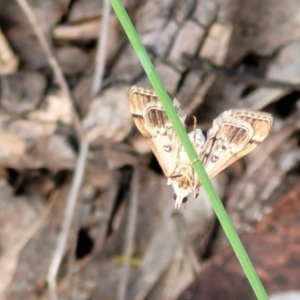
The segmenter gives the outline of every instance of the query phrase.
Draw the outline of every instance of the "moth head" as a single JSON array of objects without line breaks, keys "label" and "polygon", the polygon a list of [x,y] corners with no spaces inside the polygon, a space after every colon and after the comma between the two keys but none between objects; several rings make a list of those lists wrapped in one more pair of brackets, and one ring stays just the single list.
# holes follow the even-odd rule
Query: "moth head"
[{"label": "moth head", "polygon": [[199,185],[198,181],[194,182],[193,178],[195,177],[186,176],[180,175],[182,176],[175,176],[168,178],[168,184],[172,184],[174,191],[175,208],[179,209],[183,203],[187,202],[188,196],[192,193],[196,198],[199,190]]},{"label": "moth head", "polygon": [[[186,202],[189,195],[191,193],[190,188],[189,186],[182,187],[180,180],[172,180],[171,184],[172,184],[174,191],[175,208],[179,209],[181,207],[182,203],[184,203]],[[183,179],[182,177],[183,181],[185,181],[184,177]]]},{"label": "moth head", "polygon": [[179,198],[176,193],[174,193],[173,198],[175,201],[175,208],[179,209],[182,203],[186,203],[188,199],[188,196],[186,196],[180,199],[180,203],[179,200]]}]

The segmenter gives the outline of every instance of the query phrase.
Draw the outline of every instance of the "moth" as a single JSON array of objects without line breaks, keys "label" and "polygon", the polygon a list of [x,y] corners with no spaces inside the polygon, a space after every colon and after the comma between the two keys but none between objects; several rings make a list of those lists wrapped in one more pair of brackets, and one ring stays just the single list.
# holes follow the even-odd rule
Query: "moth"
[{"label": "moth", "polygon": [[[165,175],[168,179],[167,184],[172,185],[174,190],[175,208],[180,208],[181,204],[186,202],[189,194],[197,198],[201,184],[183,147],[175,132],[173,127],[167,116],[165,111],[156,94],[153,90],[132,85],[129,95],[130,109],[136,126],[148,142],[160,165]],[[270,131],[273,122],[273,118],[269,113],[247,109],[231,109],[219,115],[213,122],[213,126],[207,133],[207,138],[206,140],[201,130],[197,128],[189,133],[188,136],[205,168],[209,177],[212,178],[228,166],[251,151],[266,138]],[[186,115],[181,108],[180,104],[175,97],[172,101],[181,122],[185,126]]]}]

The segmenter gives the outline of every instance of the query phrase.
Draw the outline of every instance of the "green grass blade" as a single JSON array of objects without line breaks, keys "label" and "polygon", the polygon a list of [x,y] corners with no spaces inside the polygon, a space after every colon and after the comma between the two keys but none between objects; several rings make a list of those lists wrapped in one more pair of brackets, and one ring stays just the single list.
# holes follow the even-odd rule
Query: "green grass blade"
[{"label": "green grass blade", "polygon": [[203,167],[202,163],[198,159],[197,154],[187,135],[185,128],[180,121],[169,97],[165,90],[161,81],[145,49],[140,40],[138,35],[121,2],[117,0],[111,0],[112,6],[130,41],[130,42],[144,69],[165,110],[182,144],[190,159],[202,185],[210,200],[214,210],[231,245],[244,271],[246,276],[249,281],[256,296],[260,300],[269,299],[246,252],[229,218],[225,209]]}]

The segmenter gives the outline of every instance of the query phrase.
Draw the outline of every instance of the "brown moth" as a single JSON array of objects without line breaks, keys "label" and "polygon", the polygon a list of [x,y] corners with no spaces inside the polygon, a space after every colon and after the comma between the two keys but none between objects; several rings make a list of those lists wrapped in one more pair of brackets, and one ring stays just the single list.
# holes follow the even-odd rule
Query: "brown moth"
[{"label": "brown moth", "polygon": [[[165,111],[156,94],[153,90],[135,86],[132,86],[129,94],[130,108],[134,121],[136,125],[142,134],[147,140],[159,163],[165,175],[168,179],[168,185],[172,184],[174,190],[175,208],[180,208],[181,204],[187,201],[188,194],[192,194],[196,198],[199,192],[200,184],[199,180],[185,151],[175,132],[173,127],[167,116]],[[206,141],[201,129],[196,129],[187,134],[191,141],[210,178],[215,176],[229,165],[237,160],[251,151],[266,138],[272,126],[273,118],[270,114],[263,112],[246,109],[231,109],[220,114],[213,122],[212,128],[208,131]],[[181,121],[184,126],[186,115],[182,110],[179,102],[175,97],[172,101],[175,108]]]}]

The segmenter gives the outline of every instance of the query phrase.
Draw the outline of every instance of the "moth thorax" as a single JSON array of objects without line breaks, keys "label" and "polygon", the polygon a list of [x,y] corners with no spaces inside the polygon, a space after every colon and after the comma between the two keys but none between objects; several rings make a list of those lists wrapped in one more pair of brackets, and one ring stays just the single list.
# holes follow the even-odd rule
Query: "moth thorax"
[{"label": "moth thorax", "polygon": [[183,176],[181,177],[180,177],[178,185],[179,188],[181,188],[185,189],[189,187],[190,183],[189,179],[187,177]]}]

